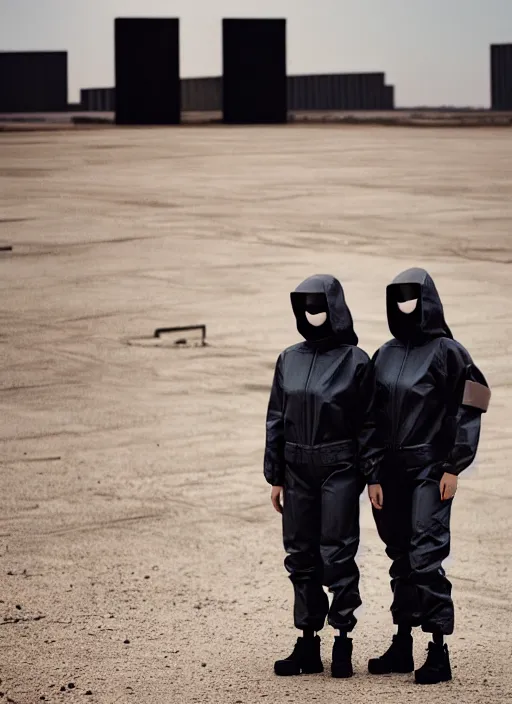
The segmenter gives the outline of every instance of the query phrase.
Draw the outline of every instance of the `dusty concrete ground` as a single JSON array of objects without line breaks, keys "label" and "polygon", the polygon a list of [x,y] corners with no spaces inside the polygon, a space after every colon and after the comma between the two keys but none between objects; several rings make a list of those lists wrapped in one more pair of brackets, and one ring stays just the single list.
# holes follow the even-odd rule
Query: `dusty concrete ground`
[{"label": "dusty concrete ground", "polygon": [[[421,130],[295,126],[289,128],[110,130],[0,135],[0,242],[14,244],[13,253],[1,253],[1,342],[0,689],[7,701],[23,704],[80,700],[91,690],[90,702],[253,704],[257,702],[421,702],[494,703],[510,701],[511,689],[511,409],[512,142],[508,130]],[[283,571],[279,516],[272,511],[262,475],[263,422],[274,361],[280,350],[297,339],[287,293],[302,279],[315,272],[334,273],[344,282],[363,348],[371,352],[389,337],[384,316],[384,287],[394,274],[412,264],[427,266],[438,283],[451,327],[487,375],[493,389],[492,407],[485,418],[478,466],[464,474],[454,508],[452,557],[447,564],[457,608],[457,630],[450,642],[455,681],[425,692],[407,676],[371,679],[365,672],[367,658],[384,650],[390,637],[388,564],[364,498],[360,558],[364,604],[355,636],[355,678],[344,683],[321,675],[282,681],[272,675],[273,659],[288,652],[296,636],[291,621],[291,587]],[[128,340],[150,335],[157,326],[207,323],[210,347],[186,349],[147,347]],[[416,660],[422,662],[427,636],[417,634]],[[328,663],[332,633],[325,629],[324,654]]]}]

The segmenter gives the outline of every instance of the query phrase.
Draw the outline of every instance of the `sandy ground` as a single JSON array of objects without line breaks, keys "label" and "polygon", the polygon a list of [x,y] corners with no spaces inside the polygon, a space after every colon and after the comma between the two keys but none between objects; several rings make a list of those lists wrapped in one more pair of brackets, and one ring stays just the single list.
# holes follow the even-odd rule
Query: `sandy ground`
[{"label": "sandy ground", "polygon": [[[253,704],[257,702],[377,702],[502,703],[511,697],[511,433],[512,141],[507,130],[298,127],[109,130],[0,135],[0,242],[15,248],[0,254],[2,301],[0,337],[1,360],[0,679],[1,700],[21,704],[81,700],[103,702]],[[486,416],[477,466],[465,473],[454,507],[452,556],[447,564],[457,608],[457,632],[450,641],[455,680],[427,691],[414,685],[411,676],[372,678],[366,674],[366,659],[384,650],[390,637],[388,564],[364,497],[360,556],[363,602],[355,635],[355,678],[344,683],[322,675],[282,681],[272,676],[272,660],[288,653],[296,636],[291,619],[292,591],[283,567],[279,516],[272,510],[262,472],[264,417],[275,358],[281,349],[297,340],[288,292],[307,275],[323,272],[341,277],[363,346],[370,354],[389,337],[384,315],[384,287],[397,272],[411,265],[425,265],[436,279],[452,329],[487,375],[493,390],[492,408]],[[144,347],[156,326],[200,324],[208,325],[208,348]],[[415,642],[417,663],[422,663],[427,637],[419,632]],[[324,661],[329,662],[332,632],[324,630]]]}]

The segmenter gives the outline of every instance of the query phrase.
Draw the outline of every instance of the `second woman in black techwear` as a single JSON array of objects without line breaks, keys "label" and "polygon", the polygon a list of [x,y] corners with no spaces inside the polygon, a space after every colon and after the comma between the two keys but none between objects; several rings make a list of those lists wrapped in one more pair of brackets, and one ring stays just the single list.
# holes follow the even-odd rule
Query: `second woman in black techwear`
[{"label": "second woman in black techwear", "polygon": [[[352,642],[347,636],[356,624],[355,609],[360,606],[359,573],[355,558],[359,543],[359,498],[365,484],[358,467],[357,440],[366,403],[362,387],[369,359],[366,353],[360,349],[341,284],[333,276],[319,275],[305,280],[290,296],[298,330],[306,341],[288,348],[278,357],[268,410],[264,471],[266,480],[272,485],[272,500],[275,508],[283,514],[284,547],[287,553],[285,564],[294,587],[294,624],[302,633],[291,656],[274,664],[275,674],[282,675],[321,672],[320,639],[317,633],[324,627],[326,616],[330,625],[340,631],[334,645],[331,672],[334,677],[350,677],[353,673],[351,660]],[[322,585],[328,586],[333,596],[331,607]]]},{"label": "second woman in black techwear", "polygon": [[373,380],[373,398],[361,437],[362,446],[361,465],[367,479],[377,527],[392,563],[390,571],[393,600],[391,608],[394,623],[399,627],[390,647],[383,655],[369,660],[369,671],[373,674],[388,674],[394,672],[410,672],[414,669],[412,627],[418,627],[432,636],[426,661],[414,674],[418,684],[433,684],[452,679],[449,654],[443,638],[454,630],[454,611],[450,584],[441,565],[450,553],[450,514],[459,474],[473,462],[478,446],[482,415],[488,408],[490,397],[487,381],[465,348],[455,340],[445,320],[443,307],[433,280],[424,269],[414,268],[401,272],[387,288],[387,316],[392,339],[380,348],[373,357],[368,378]]}]

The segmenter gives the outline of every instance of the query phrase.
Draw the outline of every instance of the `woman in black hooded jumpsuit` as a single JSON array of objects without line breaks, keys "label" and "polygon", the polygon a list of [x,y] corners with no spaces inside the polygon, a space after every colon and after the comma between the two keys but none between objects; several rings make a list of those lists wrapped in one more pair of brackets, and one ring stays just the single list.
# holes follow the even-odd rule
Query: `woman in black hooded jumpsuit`
[{"label": "woman in black hooded jumpsuit", "polygon": [[[392,563],[390,571],[393,600],[391,611],[398,630],[389,649],[383,656],[368,661],[371,674],[410,672],[414,669],[411,628],[421,626],[423,631],[433,634],[426,663],[415,673],[416,683],[431,684],[451,679],[449,655],[443,638],[454,630],[454,610],[449,582],[441,565],[450,552],[450,512],[459,474],[474,461],[478,445],[482,413],[487,410],[490,394],[487,382],[463,346],[454,339],[445,319],[442,305],[433,281],[425,270],[412,268],[400,274],[387,289],[387,317],[393,339],[378,350],[372,360],[370,375],[373,380],[373,398],[363,433],[362,469],[367,477],[376,525]],[[414,304],[403,313],[405,301]]]},{"label": "woman in black hooded jumpsuit", "polygon": [[[350,677],[353,673],[351,659],[353,641],[346,636],[356,625],[355,609],[360,606],[359,573],[355,560],[359,542],[359,497],[366,484],[357,464],[357,440],[366,404],[361,395],[361,385],[370,359],[357,345],[358,341],[340,282],[331,276],[313,276],[302,283],[290,296],[297,326],[305,341],[287,349],[278,357],[267,415],[264,472],[266,480],[274,487],[272,492],[274,507],[283,513],[284,546],[287,553],[285,564],[294,588],[294,620],[296,628],[303,631],[291,656],[274,664],[275,674],[282,675],[323,672],[318,632],[323,628],[327,615],[329,624],[341,632],[334,644],[331,672],[334,677]],[[308,322],[308,316],[323,315],[327,319],[319,328]],[[328,586],[333,596],[331,608],[323,586]],[[283,487],[283,506],[279,501]]]}]

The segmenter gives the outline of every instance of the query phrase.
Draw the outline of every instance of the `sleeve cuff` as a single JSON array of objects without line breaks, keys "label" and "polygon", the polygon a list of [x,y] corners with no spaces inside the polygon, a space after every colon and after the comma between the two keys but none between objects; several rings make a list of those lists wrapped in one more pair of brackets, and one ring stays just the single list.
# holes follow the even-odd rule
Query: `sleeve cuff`
[{"label": "sleeve cuff", "polygon": [[443,472],[457,476],[459,475],[459,473],[454,465],[448,462],[444,462],[442,466]]},{"label": "sleeve cuff", "polygon": [[374,485],[380,483],[379,470],[377,463],[372,462],[363,467],[362,471],[366,481],[367,485]]},{"label": "sleeve cuff", "polygon": [[284,478],[284,473],[280,467],[269,459],[265,459],[264,464],[264,475],[267,483],[273,486],[283,486]]}]

